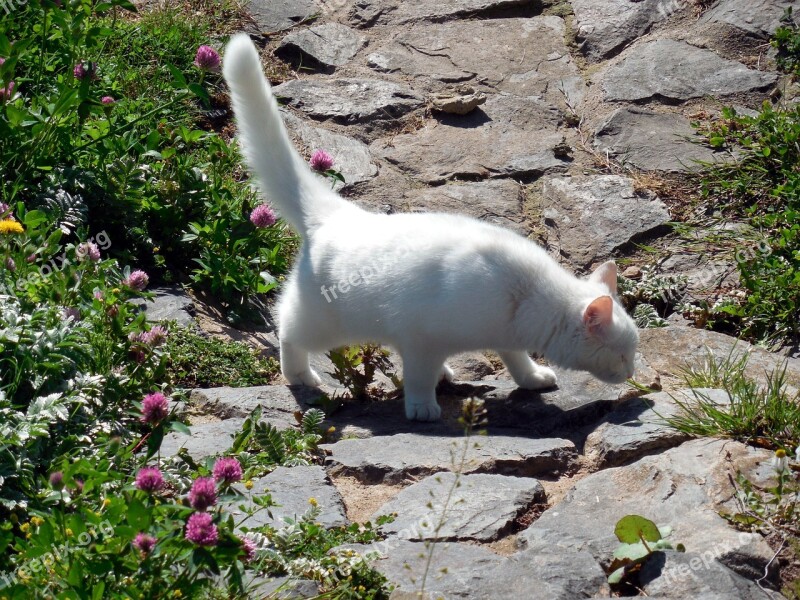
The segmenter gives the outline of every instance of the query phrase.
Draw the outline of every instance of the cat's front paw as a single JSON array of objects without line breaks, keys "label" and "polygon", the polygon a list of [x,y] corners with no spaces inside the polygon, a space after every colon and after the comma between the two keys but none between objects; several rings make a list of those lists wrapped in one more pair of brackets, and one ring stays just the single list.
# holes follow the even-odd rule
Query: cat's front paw
[{"label": "cat's front paw", "polygon": [[536,370],[528,373],[522,381],[517,382],[520,388],[531,390],[536,390],[552,388],[557,385],[557,378],[555,372],[550,368],[541,366],[537,366]]},{"label": "cat's front paw", "polygon": [[319,375],[312,369],[310,368],[300,373],[294,374],[288,374],[284,373],[284,376],[288,381],[290,385],[302,385],[310,387],[318,387],[323,383]]},{"label": "cat's front paw", "polygon": [[406,402],[405,408],[406,416],[409,420],[421,421],[425,422],[436,421],[441,418],[441,407],[434,401],[433,403],[419,404]]}]

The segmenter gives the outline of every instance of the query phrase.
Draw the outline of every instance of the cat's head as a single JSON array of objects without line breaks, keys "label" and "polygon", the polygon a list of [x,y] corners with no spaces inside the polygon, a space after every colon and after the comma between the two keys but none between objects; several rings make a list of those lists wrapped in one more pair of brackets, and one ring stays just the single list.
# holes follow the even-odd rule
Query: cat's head
[{"label": "cat's head", "polygon": [[638,329],[635,323],[617,300],[617,269],[614,261],[609,261],[597,268],[588,278],[591,290],[597,294],[582,310],[575,337],[579,340],[570,358],[571,367],[588,371],[601,380],[610,383],[620,383],[633,376],[636,351],[639,339]]}]

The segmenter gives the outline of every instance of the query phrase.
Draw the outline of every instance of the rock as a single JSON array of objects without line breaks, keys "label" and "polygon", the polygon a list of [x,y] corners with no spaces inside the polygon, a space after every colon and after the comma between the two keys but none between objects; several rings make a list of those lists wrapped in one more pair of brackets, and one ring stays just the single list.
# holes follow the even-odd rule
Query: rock
[{"label": "rock", "polygon": [[301,386],[292,386],[274,385],[240,388],[223,387],[208,389],[196,389],[191,392],[190,401],[199,408],[222,419],[228,419],[232,417],[248,417],[257,406],[262,407],[262,418],[274,423],[281,421],[292,424],[296,424],[293,414],[297,411],[306,411],[323,394],[318,390]]},{"label": "rock", "polygon": [[465,115],[486,102],[486,95],[482,92],[475,92],[474,89],[468,86],[461,86],[454,91],[434,94],[431,99],[431,107],[433,110],[450,114]]},{"label": "rock", "polygon": [[669,15],[668,4],[662,0],[647,0],[636,2],[629,0],[571,0],[575,16],[574,26],[576,31],[576,38],[582,51],[591,62],[598,62],[613,55],[628,43],[650,30],[653,25],[663,20]]},{"label": "rock", "polygon": [[315,119],[322,120],[329,119],[339,123],[350,124],[397,119],[422,106],[424,100],[406,85],[373,79],[341,78],[339,79],[307,79],[291,80],[274,88],[274,92],[277,97],[287,99],[290,106]]},{"label": "rock", "polygon": [[467,352],[449,358],[447,361],[448,366],[452,369],[456,380],[469,380],[476,381],[491,375],[495,372],[495,367],[484,354],[476,352]]},{"label": "rock", "polygon": [[520,534],[521,543],[533,543],[535,548],[546,544],[579,550],[587,550],[602,564],[608,565],[618,542],[613,530],[617,521],[627,514],[638,514],[674,528],[670,539],[675,543],[683,543],[689,551],[710,556],[748,577],[760,577],[774,553],[760,535],[735,531],[716,511],[732,509],[734,490],[729,479],[739,467],[746,476],[752,476],[753,469],[769,459],[771,453],[728,440],[695,439],[655,456],[648,456],[628,466],[608,469],[592,474],[579,481],[562,502],[545,511],[529,528]]},{"label": "rock", "polygon": [[317,13],[319,9],[313,0],[250,0],[246,10],[252,17],[256,25],[252,33],[267,33],[287,29],[294,26]]},{"label": "rock", "polygon": [[221,455],[230,449],[233,439],[241,430],[244,418],[232,418],[219,421],[206,423],[190,426],[191,434],[190,436],[174,432],[168,434],[164,437],[161,448],[161,453],[165,456],[177,455],[181,448],[185,448],[189,455],[196,461],[200,461],[207,457]]},{"label": "rock", "polygon": [[739,62],[723,59],[712,51],[694,47],[684,42],[665,39],[660,39],[636,46],[625,58],[608,69],[602,83],[607,100],[641,101],[654,98],[679,101],[708,96],[719,97],[736,93],[762,90],[774,84],[777,79],[777,74],[751,70]]},{"label": "rock", "polygon": [[451,179],[523,176],[540,175],[551,170],[565,168],[567,163],[555,156],[554,148],[562,142],[562,134],[556,130],[561,119],[556,111],[535,99],[495,94],[489,98],[484,106],[465,116],[443,115],[441,119],[413,133],[398,135],[388,140],[378,140],[371,145],[374,154],[379,154],[405,172],[429,184],[439,184]]},{"label": "rock", "polygon": [[194,302],[180,285],[158,287],[148,290],[156,295],[153,299],[139,304],[140,308],[145,311],[148,322],[176,321],[181,327],[198,328],[194,316],[196,312]]},{"label": "rock", "polygon": [[368,27],[374,25],[401,24],[424,20],[439,22],[461,17],[490,17],[494,14],[504,11],[516,10],[532,12],[538,8],[538,2],[531,0],[441,0],[433,3],[423,0],[363,0],[355,3],[350,15],[350,22],[357,27]]},{"label": "rock", "polygon": [[749,355],[745,375],[765,384],[766,374],[781,369],[785,361],[786,367],[786,383],[800,388],[800,359],[789,358],[760,349],[744,341],[719,333],[706,330],[678,326],[663,328],[641,330],[639,350],[649,365],[660,373],[677,377],[687,364],[696,367],[703,365],[709,357],[710,351],[717,360],[723,360],[729,357],[734,361],[745,352]]},{"label": "rock", "polygon": [[722,0],[704,14],[700,20],[701,23],[715,24],[728,26],[763,39],[769,38],[780,25],[780,19],[789,7],[797,4],[792,0]]},{"label": "rock", "polygon": [[523,209],[523,188],[512,180],[489,180],[491,181],[452,184],[412,190],[406,193],[402,200],[404,210],[416,211],[421,210],[431,212],[440,212],[466,215],[511,229],[522,235],[527,236],[531,230],[525,220]]},{"label": "rock", "polygon": [[341,172],[345,179],[345,186],[337,183],[336,190],[348,186],[368,180],[378,175],[378,169],[373,161],[368,147],[358,140],[317,127],[313,127],[290,113],[284,112],[284,119],[288,127],[295,133],[310,152],[319,149],[324,149],[335,158],[335,168]]},{"label": "rock", "polygon": [[644,563],[639,577],[640,587],[651,597],[679,599],[692,598],[701,598],[705,600],[726,600],[734,598],[738,600],[762,600],[768,596],[756,583],[743,577],[716,561],[711,553],[665,551],[656,553]]},{"label": "rock", "polygon": [[689,140],[700,141],[689,121],[680,115],[672,113],[657,113],[635,108],[620,108],[610,115],[605,122],[598,127],[595,137],[594,146],[601,152],[607,152],[629,164],[644,170],[680,172],[698,170],[698,161],[707,162],[718,162],[730,156]]},{"label": "rock", "polygon": [[640,267],[633,265],[631,265],[622,272],[622,276],[626,278],[635,280],[642,278],[642,271]]},{"label": "rock", "polygon": [[526,19],[508,19],[461,21],[440,24],[420,23],[409,26],[388,42],[380,46],[367,57],[367,64],[378,71],[396,73],[417,79],[431,79],[445,83],[469,81],[479,82],[491,88],[521,96],[540,96],[552,103],[563,103],[564,98],[559,89],[566,78],[573,84],[582,79],[565,43],[565,26],[562,18],[551,16],[538,16]]},{"label": "rock", "polygon": [[[406,480],[456,468],[463,473],[488,473],[526,477],[564,472],[573,467],[578,457],[573,443],[563,439],[535,439],[499,435],[481,436],[467,440],[462,436],[435,436],[412,433],[402,433],[397,435],[358,439],[349,439],[321,446],[330,454],[327,461],[331,474],[353,476],[366,483],[401,483]],[[465,443],[468,450],[463,454]],[[465,462],[461,465],[462,455]]]},{"label": "rock", "polygon": [[[740,280],[736,264],[731,260],[717,259],[712,256],[689,251],[684,253],[679,251],[664,258],[658,265],[658,273],[685,278],[685,293],[697,298],[705,299],[723,289],[734,289]],[[680,299],[676,297],[676,301]]]},{"label": "rock", "polygon": [[[461,476],[457,487],[453,490],[456,473],[445,472],[430,476],[403,490],[374,514],[372,520],[382,515],[398,513],[393,522],[383,525],[381,529],[387,534],[410,540],[424,540],[428,539],[493,541],[513,529],[515,519],[523,514],[532,504],[545,501],[544,488],[534,479],[485,474],[470,474]],[[449,502],[444,504],[452,490]]]},{"label": "rock", "polygon": [[[476,600],[490,600],[520,598],[540,598],[550,600],[573,600],[577,598],[608,597],[610,591],[602,570],[589,554],[584,552],[565,552],[557,548],[544,551],[524,551],[507,558],[498,555],[483,547],[460,543],[440,543],[435,546],[425,585],[428,600],[447,598],[468,598]],[[390,548],[385,558],[374,561],[373,566],[397,586],[391,596],[392,600],[417,599],[429,551],[424,543],[388,540],[384,544]]]},{"label": "rock", "polygon": [[542,207],[548,231],[548,246],[558,248],[559,252],[570,259],[577,266],[586,267],[595,262],[609,258],[614,251],[640,238],[665,226],[671,218],[666,207],[652,192],[636,192],[633,179],[615,175],[599,175],[578,177],[548,177],[544,179]]},{"label": "rock", "polygon": [[[346,526],[348,522],[343,501],[337,489],[331,482],[321,466],[314,466],[279,467],[261,479],[255,480],[253,488],[246,494],[256,496],[269,493],[277,505],[268,509],[272,514],[272,519],[265,509],[244,521],[243,525],[251,529],[267,524],[279,528],[285,525],[284,517],[294,519],[303,515],[311,508],[310,499],[315,499],[322,513],[315,520],[327,528]],[[232,513],[237,524],[243,521],[246,515],[236,508],[241,504],[249,504],[249,500],[239,500],[231,503],[228,511]]]},{"label": "rock", "polygon": [[355,31],[343,25],[336,23],[324,23],[307,29],[291,32],[284,37],[276,51],[277,55],[291,57],[300,56],[305,67],[310,58],[311,64],[317,64],[325,68],[333,68],[345,65],[367,44],[367,38]]},{"label": "rock", "polygon": [[[697,398],[688,391],[679,390],[671,393],[662,392],[626,401],[603,418],[603,422],[588,436],[584,444],[584,455],[598,468],[621,465],[657,451],[673,447],[687,440],[690,437],[668,425],[664,420],[682,412],[673,398],[677,398],[684,402],[692,402]],[[722,390],[708,390],[700,389],[695,392],[706,395],[710,400],[723,404],[728,404],[730,399],[727,393]]]}]

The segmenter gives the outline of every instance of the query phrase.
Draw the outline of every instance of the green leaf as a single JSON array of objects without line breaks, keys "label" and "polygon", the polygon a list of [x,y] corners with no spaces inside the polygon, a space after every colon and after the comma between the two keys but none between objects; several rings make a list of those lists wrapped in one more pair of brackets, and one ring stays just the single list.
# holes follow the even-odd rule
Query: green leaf
[{"label": "green leaf", "polygon": [[170,422],[170,428],[172,431],[186,435],[192,435],[189,427],[183,423],[176,421]]},{"label": "green leaf", "polygon": [[620,583],[625,573],[626,567],[620,567],[608,576],[608,584],[612,585]]},{"label": "green leaf", "polygon": [[149,512],[142,502],[138,499],[132,499],[128,504],[127,521],[133,528],[141,531],[145,530],[149,525],[150,521],[150,517]]},{"label": "green leaf", "polygon": [[615,534],[621,542],[631,544],[638,542],[642,539],[654,542],[662,538],[657,526],[651,521],[638,515],[628,515],[619,520],[615,528]]}]

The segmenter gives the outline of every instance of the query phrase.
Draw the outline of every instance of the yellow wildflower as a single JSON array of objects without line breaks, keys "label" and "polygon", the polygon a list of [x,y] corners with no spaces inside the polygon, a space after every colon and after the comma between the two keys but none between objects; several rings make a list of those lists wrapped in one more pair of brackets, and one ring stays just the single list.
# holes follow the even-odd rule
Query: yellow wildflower
[{"label": "yellow wildflower", "polygon": [[69,537],[73,537],[74,534],[73,533],[72,529],[68,528],[65,531],[66,536]]},{"label": "yellow wildflower", "polygon": [[104,509],[108,507],[111,503],[111,500],[107,498],[105,498],[102,503],[102,508]]},{"label": "yellow wildflower", "polygon": [[179,598],[183,596],[181,590],[175,590],[173,594],[173,595],[175,598]]},{"label": "yellow wildflower", "polygon": [[318,502],[315,498],[311,497],[308,501],[311,506],[316,507],[318,506]]},{"label": "yellow wildflower", "polygon": [[30,527],[30,523],[27,522],[20,525],[20,529],[23,533],[28,532],[28,531]]},{"label": "yellow wildflower", "polygon": [[247,490],[251,490],[253,488],[254,484],[252,480],[250,479],[248,479],[244,484],[244,485]]},{"label": "yellow wildflower", "polygon": [[0,234],[15,234],[24,232],[22,225],[18,222],[12,219],[4,219],[0,221]]},{"label": "yellow wildflower", "polygon": [[34,526],[38,527],[44,523],[44,519],[38,516],[35,516],[31,518],[31,522]]}]

